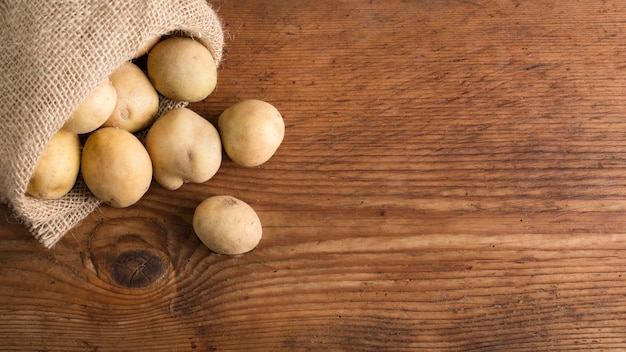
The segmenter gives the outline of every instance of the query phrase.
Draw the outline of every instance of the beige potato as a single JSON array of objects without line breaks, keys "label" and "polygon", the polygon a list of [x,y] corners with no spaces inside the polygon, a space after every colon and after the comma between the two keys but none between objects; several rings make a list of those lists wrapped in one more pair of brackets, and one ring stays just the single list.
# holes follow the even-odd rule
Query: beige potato
[{"label": "beige potato", "polygon": [[85,142],[83,149],[81,163],[81,174],[88,188],[97,198],[114,207],[121,208],[127,207],[137,202],[148,191],[152,178],[152,166],[150,158],[142,143],[131,133],[122,129],[111,127],[103,127],[91,133]]},{"label": "beige potato", "polygon": [[258,216],[252,207],[243,201],[228,195],[211,196],[197,206],[193,216],[193,228],[196,234],[203,244],[216,253],[231,255],[235,255],[249,252],[257,246],[262,237],[262,226]]},{"label": "beige potato", "polygon": [[109,78],[98,85],[85,99],[77,108],[66,122],[63,129],[76,134],[83,134],[91,132],[95,130],[104,124],[113,112],[117,103],[117,92]]},{"label": "beige potato", "polygon": [[160,117],[152,126],[148,132],[146,139],[146,148],[152,160],[155,180],[163,187],[170,190],[179,189],[185,182],[201,183],[207,181],[216,174],[221,164],[222,156],[222,149],[220,137],[216,128],[209,122],[193,111],[187,108],[177,108],[169,111]]},{"label": "beige potato", "polygon": [[217,83],[217,69],[215,61],[210,52],[205,46],[191,38],[181,37],[170,37],[159,42],[150,50],[147,61],[147,74],[157,91],[166,97],[180,101],[193,102],[201,101],[213,92]]},{"label": "beige potato", "polygon": [[158,110],[159,106],[159,99],[158,94],[145,74],[138,66],[130,62],[125,62],[123,65],[110,75],[110,79],[117,92],[117,104],[112,114],[103,125],[109,127],[117,127],[131,132],[135,132],[144,129],[149,126]]},{"label": "beige potato", "polygon": [[31,196],[41,199],[57,199],[67,194],[73,187],[79,174],[81,154],[80,147],[80,141],[77,134],[64,130],[60,130],[54,134],[46,146],[28,183],[26,192]]},{"label": "beige potato", "polygon": [[263,164],[272,157],[284,139],[285,127],[283,119],[280,113],[272,104],[259,100],[251,99],[238,102],[227,109],[218,117],[218,129],[222,139],[222,144],[227,155],[236,163],[243,166],[252,167]]}]

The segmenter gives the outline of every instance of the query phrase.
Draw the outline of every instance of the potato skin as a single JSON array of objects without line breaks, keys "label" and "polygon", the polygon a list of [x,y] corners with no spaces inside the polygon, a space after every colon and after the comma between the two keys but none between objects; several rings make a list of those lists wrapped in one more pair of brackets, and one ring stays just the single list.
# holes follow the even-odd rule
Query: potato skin
[{"label": "potato skin", "polygon": [[159,42],[150,50],[147,61],[147,74],[157,91],[166,97],[176,100],[190,102],[197,102],[204,99],[213,92],[217,83],[217,67],[213,57],[208,49],[199,42],[191,38],[183,37],[170,37]]},{"label": "potato skin", "polygon": [[285,128],[283,119],[279,111],[271,104],[260,100],[250,99],[241,101],[224,110],[218,119],[218,129],[222,139],[222,144],[226,153],[232,161],[242,166],[251,167],[258,166],[266,162],[274,155],[284,138]]},{"label": "potato skin", "polygon": [[52,136],[39,159],[36,167],[27,186],[26,193],[36,198],[43,199],[57,199],[67,194],[73,187],[79,174],[81,153],[80,147],[80,141],[77,134],[62,129]]},{"label": "potato skin", "polygon": [[108,78],[95,88],[76,109],[63,127],[63,129],[77,134],[85,134],[94,131],[105,123],[109,118],[113,112],[117,104],[117,92],[112,82]]},{"label": "potato skin", "polygon": [[186,182],[199,183],[206,182],[216,174],[221,164],[222,158],[222,146],[218,131],[212,124],[190,109],[182,107],[170,110],[156,120],[148,132],[146,139],[146,148],[152,160],[155,181],[168,190],[176,190]]},{"label": "potato skin", "polygon": [[123,129],[111,127],[105,127],[92,132],[85,142],[83,149],[81,163],[81,174],[89,190],[99,199],[111,206],[119,208],[127,207],[137,202],[148,190],[152,180],[152,166],[150,158],[142,143],[131,133]]},{"label": "potato skin", "polygon": [[104,122],[103,126],[112,127],[117,127],[132,132],[136,132],[146,128],[153,122],[153,119],[159,108],[159,97],[157,92],[144,72],[136,65],[130,62],[125,62],[109,76],[117,94],[117,100],[115,108],[109,118]]},{"label": "potato skin", "polygon": [[203,244],[216,253],[231,255],[243,254],[250,251],[256,247],[262,238],[262,228],[260,220],[253,208],[243,201],[229,195],[217,195],[206,199],[196,207],[193,217],[193,227],[194,231]]}]

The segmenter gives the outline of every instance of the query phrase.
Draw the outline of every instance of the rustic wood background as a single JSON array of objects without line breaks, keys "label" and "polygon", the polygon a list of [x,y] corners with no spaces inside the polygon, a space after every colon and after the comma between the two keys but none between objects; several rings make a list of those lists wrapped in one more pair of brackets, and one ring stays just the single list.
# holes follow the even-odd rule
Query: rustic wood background
[{"label": "rustic wood background", "polygon": [[[3,204],[0,208],[0,350],[24,351],[207,351],[247,350],[286,351],[333,350],[358,351],[541,351],[612,350],[626,347],[626,2],[616,1],[486,1],[403,1],[399,0],[285,1],[213,1],[229,35],[216,94],[191,107],[215,124],[219,112],[240,99],[259,98],[275,104],[285,116],[286,139],[273,159],[261,167],[246,170],[226,160],[214,180],[171,192],[154,185],[142,201],[127,209],[100,208],[49,251],[40,246]],[[257,210],[264,225],[264,238],[255,251],[235,258],[215,254],[203,247],[190,228],[194,206],[213,194],[229,194],[245,200]]]}]

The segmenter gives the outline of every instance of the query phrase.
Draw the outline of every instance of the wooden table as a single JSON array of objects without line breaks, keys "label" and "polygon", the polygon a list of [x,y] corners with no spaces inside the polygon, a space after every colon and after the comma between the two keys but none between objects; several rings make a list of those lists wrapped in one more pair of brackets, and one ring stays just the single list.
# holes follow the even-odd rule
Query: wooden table
[{"label": "wooden table", "polygon": [[[242,99],[255,98],[272,102],[285,115],[286,139],[272,160],[259,168],[245,169],[227,160],[211,181],[168,192],[155,184],[141,202],[127,209],[100,208],[50,250],[43,249],[3,204],[0,212],[0,349],[26,351],[299,351],[322,350],[377,351],[542,351],[611,350],[626,347],[626,5],[620,1],[379,1],[225,1],[214,1],[227,31],[227,44],[216,93],[191,107],[214,124],[221,110]],[[200,244],[191,227],[192,211],[206,196],[230,193],[255,207],[264,225],[264,237],[255,251],[235,257],[214,254]]]}]

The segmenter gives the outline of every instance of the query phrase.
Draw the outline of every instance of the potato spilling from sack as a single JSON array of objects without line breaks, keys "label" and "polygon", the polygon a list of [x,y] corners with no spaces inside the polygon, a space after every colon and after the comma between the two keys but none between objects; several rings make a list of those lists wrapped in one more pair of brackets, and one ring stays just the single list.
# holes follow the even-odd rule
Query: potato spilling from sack
[{"label": "potato spilling from sack", "polygon": [[115,87],[108,77],[106,80],[97,86],[77,108],[62,128],[66,130],[78,134],[83,134],[91,132],[102,126],[103,123],[107,121],[115,109],[117,104],[117,92]]},{"label": "potato spilling from sack", "polygon": [[218,128],[221,135],[224,148],[229,157],[237,164],[248,167],[259,166],[270,159],[283,141],[285,129],[284,122],[280,113],[276,108],[267,102],[252,99],[239,102],[228,108],[218,118]]},{"label": "potato spilling from sack", "polygon": [[120,208],[127,207],[137,202],[147,191],[151,183],[153,173],[150,157],[143,145],[134,135],[123,129],[111,127],[101,128],[90,134],[84,145],[81,162],[81,174],[89,190],[98,198],[110,206]]},{"label": "potato spilling from sack", "polygon": [[217,83],[217,68],[214,60],[209,50],[200,43],[191,38],[177,37],[172,37],[163,40],[157,44],[150,50],[147,61],[147,73],[157,91],[166,97],[176,100],[191,102],[197,102],[203,100],[213,92]]},{"label": "potato spilling from sack", "polygon": [[130,62],[126,62],[114,72],[110,76],[111,81],[117,92],[117,103],[113,112],[109,118],[104,124],[105,126],[122,128],[130,132],[136,132],[146,128],[150,125],[159,107],[159,98],[158,94],[145,74],[138,66]]},{"label": "potato spilling from sack", "polygon": [[190,109],[184,108],[177,108],[169,111],[159,118],[150,129],[146,137],[146,147],[151,158],[154,170],[154,178],[161,186],[169,190],[176,190],[186,182],[202,183],[207,181],[217,173],[222,161],[222,147],[220,137],[217,130],[212,124]]},{"label": "potato spilling from sack", "polygon": [[[129,207],[139,201],[149,189],[153,180],[166,190],[177,190],[186,183],[205,183],[217,174],[222,164],[224,151],[237,166],[256,167],[266,162],[274,155],[284,138],[285,124],[280,113],[272,104],[259,100],[244,100],[224,110],[218,119],[216,126],[189,108],[181,107],[168,110],[155,120],[161,98],[184,102],[195,102],[203,100],[213,92],[217,83],[217,67],[211,52],[198,41],[185,37],[166,37],[165,39],[153,38],[137,51],[137,56],[149,50],[145,60],[138,59],[124,63],[90,93],[77,108],[57,134],[52,137],[41,157],[25,192],[35,198],[48,199],[59,198],[70,192],[80,174],[90,192],[104,203],[117,208]],[[194,213],[192,226],[200,241],[214,252],[229,255],[242,254],[255,248],[262,237],[261,221],[253,208],[242,200],[226,195],[209,197],[199,204]],[[79,135],[85,135],[82,153]],[[137,62],[146,63],[144,68],[137,66]],[[145,141],[140,140],[139,136],[145,136]]]},{"label": "potato spilling from sack", "polygon": [[39,159],[33,174],[27,186],[27,194],[40,199],[57,199],[67,194],[73,187],[79,173],[81,153],[80,148],[80,141],[77,134],[62,129],[55,134],[48,143],[43,153]]}]

